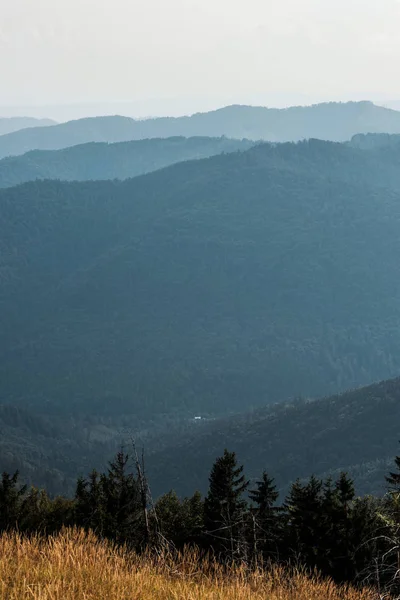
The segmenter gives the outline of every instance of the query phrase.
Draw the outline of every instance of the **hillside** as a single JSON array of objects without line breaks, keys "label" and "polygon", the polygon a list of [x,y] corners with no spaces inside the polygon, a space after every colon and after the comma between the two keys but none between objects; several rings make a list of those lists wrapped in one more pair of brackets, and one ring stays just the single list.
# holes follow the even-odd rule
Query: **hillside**
[{"label": "hillside", "polygon": [[207,490],[209,472],[214,461],[227,448],[235,451],[241,463],[245,465],[247,477],[255,480],[265,468],[274,477],[282,491],[286,492],[289,484],[298,477],[306,478],[313,474],[322,477],[345,470],[355,479],[357,492],[381,495],[385,492],[385,477],[398,451],[400,408],[400,379],[395,379],[345,393],[341,395],[314,401],[298,400],[293,403],[264,408],[243,415],[212,421],[197,422],[187,431],[174,432],[161,440],[161,447],[148,448],[147,466],[152,489],[156,496],[170,488],[182,495],[188,494],[194,489]]},{"label": "hillside", "polygon": [[1,118],[0,116],[0,136],[14,132],[22,129],[38,127],[42,127],[42,128],[47,126],[56,125],[56,122],[50,119],[39,119],[28,117],[17,117]]},{"label": "hillside", "polygon": [[[301,396],[316,398],[398,375],[400,352],[400,319],[398,270],[400,205],[400,181],[397,146],[363,150],[346,145],[313,140],[297,144],[257,145],[249,150],[179,164],[126,181],[79,182],[37,181],[0,191],[0,377],[2,382],[0,402],[27,413],[2,413],[1,463],[10,469],[19,465],[30,481],[42,483],[46,470],[54,488],[68,489],[77,472],[104,463],[131,430],[150,448],[173,447],[166,432],[184,436],[195,414],[212,420]],[[327,469],[350,465],[363,486],[363,462],[383,460],[395,452],[377,437],[382,450],[359,443],[356,456],[350,446],[352,436],[348,430],[343,458],[334,448]],[[291,476],[307,474],[312,463],[299,449],[303,469],[289,464],[280,468],[282,486]],[[264,454],[253,464],[240,445],[241,432],[235,449],[253,472],[266,458]],[[387,443],[395,445],[398,437],[388,428]],[[152,478],[156,487],[167,480],[157,474]],[[209,443],[210,452],[221,450]]]},{"label": "hillside", "polygon": [[36,179],[57,179],[69,181],[111,179],[125,179],[153,171],[185,160],[202,158],[221,153],[249,149],[255,143],[245,140],[232,140],[225,138],[188,138],[177,137],[162,139],[151,139],[110,144],[106,143],[92,143],[74,146],[56,151],[33,151],[21,156],[7,157],[0,161],[0,187],[8,187]]},{"label": "hillside", "polygon": [[286,109],[271,109],[263,107],[239,106],[229,106],[212,112],[195,114],[189,117],[147,119],[136,121],[130,118],[117,116],[89,118],[63,123],[50,128],[38,128],[15,132],[0,137],[0,158],[12,155],[19,155],[35,149],[46,150],[55,150],[75,145],[91,142],[116,142],[152,138],[162,138],[178,136],[189,137],[199,136],[216,137],[226,136],[230,138],[258,140],[262,139],[274,142],[297,141],[303,139],[315,138],[336,141],[350,140],[353,135],[360,133],[400,133],[400,112],[377,106],[369,102],[351,102],[349,103],[328,103],[305,107],[294,107]]},{"label": "hillside", "polygon": [[[303,394],[315,397],[396,375],[400,351],[397,257],[399,250],[399,175],[383,179],[376,162],[376,177],[367,163],[347,161],[349,148],[319,141],[284,147],[258,146],[248,151],[183,163],[124,182],[65,183],[45,181],[0,191],[1,289],[0,373],[3,401],[72,413],[131,414],[155,420],[166,413],[192,416],[196,413],[224,414]],[[392,189],[382,187],[387,179]]]},{"label": "hillside", "polygon": [[18,469],[24,482],[45,487],[50,494],[74,495],[77,476],[89,473],[92,468],[103,469],[122,444],[131,453],[131,434],[145,450],[147,472],[154,499],[173,488],[180,496],[190,495],[197,489],[205,493],[212,463],[227,448],[235,451],[249,478],[254,482],[265,468],[275,478],[283,498],[291,482],[298,477],[338,475],[341,470],[348,471],[355,482],[357,493],[383,494],[385,490],[385,476],[392,467],[394,455],[399,454],[398,439],[398,424],[400,416],[400,379],[395,379],[315,401],[300,399],[287,403],[274,404],[227,418],[204,418],[200,420],[166,418],[149,428],[133,415],[123,415],[115,410],[113,416],[83,415],[75,417],[39,416],[27,410],[5,405],[0,407],[0,460],[2,469],[12,473]]}]

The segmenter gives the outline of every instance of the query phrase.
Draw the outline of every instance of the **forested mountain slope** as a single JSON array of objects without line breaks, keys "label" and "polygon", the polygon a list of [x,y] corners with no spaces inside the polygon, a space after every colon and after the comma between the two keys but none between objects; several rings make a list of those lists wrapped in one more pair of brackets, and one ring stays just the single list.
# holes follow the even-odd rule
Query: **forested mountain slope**
[{"label": "forested mountain slope", "polygon": [[58,124],[51,127],[41,127],[25,129],[0,136],[0,158],[9,156],[20,155],[35,149],[44,150],[57,150],[71,146],[93,142],[115,142],[132,140],[136,138],[134,134],[136,122],[131,118],[119,116],[106,116],[81,119]]},{"label": "forested mountain slope", "polygon": [[15,132],[0,137],[0,158],[12,155],[19,155],[34,149],[53,150],[90,142],[115,142],[139,139],[181,136],[187,137],[200,136],[216,137],[225,136],[239,139],[266,140],[274,142],[295,141],[312,138],[340,141],[350,140],[353,135],[360,133],[400,133],[400,112],[377,106],[369,102],[351,102],[347,103],[328,103],[305,107],[294,107],[286,109],[273,109],[262,107],[240,106],[230,106],[206,113],[200,113],[185,117],[138,120],[118,116],[87,118],[60,124],[50,128],[38,128]]},{"label": "forested mountain slope", "polygon": [[245,465],[246,475],[252,480],[257,479],[265,468],[274,477],[283,495],[296,477],[307,478],[313,474],[323,477],[331,475],[335,478],[341,470],[348,471],[355,481],[357,493],[383,494],[385,490],[385,476],[393,466],[393,458],[398,452],[400,408],[400,379],[379,383],[335,396],[313,401],[303,399],[272,405],[227,418],[194,420],[190,419],[173,420],[167,418],[157,426],[146,430],[133,415],[122,417],[115,410],[113,416],[81,415],[75,417],[39,416],[23,409],[7,405],[0,406],[0,461],[2,469],[13,473],[17,468],[25,482],[45,487],[52,494],[73,494],[77,476],[87,474],[92,468],[103,469],[122,444],[128,453],[132,454],[131,435],[135,438],[137,445],[145,449],[147,474],[154,498],[172,489],[182,496],[192,494],[195,489],[206,491],[210,469],[215,459],[227,448],[236,452],[239,460]]},{"label": "forested mountain slope", "polygon": [[36,179],[59,179],[69,181],[80,180],[125,179],[156,170],[184,160],[203,158],[220,153],[249,149],[255,143],[247,140],[233,140],[225,138],[207,138],[203,137],[191,138],[176,137],[163,139],[151,139],[110,144],[106,143],[92,143],[79,145],[55,151],[33,151],[21,156],[7,157],[0,161],[0,187],[8,187]]},{"label": "forested mountain slope", "polygon": [[2,313],[0,336],[0,371],[2,401],[49,412],[77,414],[133,414],[145,420],[161,419],[162,415],[227,414],[302,394],[314,397],[397,375],[400,356],[400,282],[398,271],[400,209],[399,172],[384,161],[373,170],[368,153],[356,150],[353,163],[350,159],[351,147],[313,141],[296,145],[279,146],[259,145],[247,151],[183,163],[124,182],[63,183],[52,181],[31,183],[0,191],[0,305]]},{"label": "forested mountain slope", "polygon": [[348,471],[355,480],[357,493],[374,493],[380,496],[385,490],[385,477],[398,451],[400,412],[400,379],[395,379],[345,393],[341,395],[314,401],[299,400],[291,404],[273,406],[223,420],[198,422],[187,433],[173,434],[163,439],[161,448],[146,448],[149,455],[147,459],[148,473],[155,495],[163,493],[170,488],[183,495],[194,489],[206,490],[209,470],[215,459],[223,453],[224,448],[234,449],[239,459],[246,467],[246,476],[256,479],[265,468],[276,479],[277,483],[285,492],[289,483],[299,477],[336,475],[341,470]]},{"label": "forested mountain slope", "polygon": [[15,117],[1,118],[0,116],[0,136],[17,131],[23,129],[37,127],[43,127],[52,125],[56,125],[56,122],[50,119],[39,119],[28,117]]},{"label": "forested mountain slope", "polygon": [[373,134],[369,133],[367,134],[357,134],[350,140],[349,145],[355,148],[366,150],[375,150],[380,149],[383,147],[387,147],[392,148],[398,146],[400,143],[400,134],[377,133]]}]

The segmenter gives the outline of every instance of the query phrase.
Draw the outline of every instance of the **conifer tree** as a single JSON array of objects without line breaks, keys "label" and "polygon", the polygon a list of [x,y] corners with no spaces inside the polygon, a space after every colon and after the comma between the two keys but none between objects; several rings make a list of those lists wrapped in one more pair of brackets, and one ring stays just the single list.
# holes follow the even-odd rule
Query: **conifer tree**
[{"label": "conifer tree", "polygon": [[350,503],[355,499],[355,493],[354,484],[353,480],[348,477],[347,473],[343,472],[340,475],[340,476],[335,485],[335,487],[340,505],[347,515]]},{"label": "conifer tree", "polygon": [[18,483],[19,473],[17,470],[12,476],[8,472],[3,472],[0,487],[0,532],[18,527],[18,522],[20,515],[21,504],[26,491],[26,486],[19,487]]},{"label": "conifer tree", "polygon": [[256,488],[249,491],[249,497],[257,506],[260,515],[269,515],[273,508],[279,496],[274,480],[268,476],[268,474],[264,470],[261,480],[256,482]]},{"label": "conifer tree", "polygon": [[209,490],[205,499],[204,510],[205,529],[207,535],[211,536],[213,546],[217,551],[233,558],[240,555],[242,546],[244,542],[244,527],[247,504],[242,497],[250,482],[246,481],[243,472],[243,466],[238,466],[235,453],[225,449],[223,456],[218,458],[213,465],[209,479]]},{"label": "conifer tree", "polygon": [[51,502],[46,492],[37,488],[32,487],[24,498],[21,505],[19,524],[19,529],[22,531],[42,532],[48,530],[48,520],[51,507]]},{"label": "conifer tree", "polygon": [[182,503],[178,497],[175,491],[171,491],[159,498],[154,507],[158,525],[158,531],[165,539],[167,541],[178,547],[182,547],[185,543],[185,526]]},{"label": "conifer tree", "polygon": [[252,512],[252,541],[253,553],[256,555],[261,550],[265,557],[270,558],[277,554],[278,522],[278,509],[275,504],[279,496],[274,480],[264,471],[261,480],[256,482],[256,488],[249,491],[249,497],[256,505]]},{"label": "conifer tree", "polygon": [[204,502],[200,492],[196,491],[192,496],[184,500],[184,512],[187,531],[187,541],[190,543],[195,543],[199,546],[202,542],[202,534],[204,527]]},{"label": "conifer tree", "polygon": [[180,500],[174,490],[160,497],[157,501],[154,508],[154,515],[157,519],[157,526],[158,530],[167,541],[173,543],[176,547],[181,548],[185,545],[195,543],[199,545],[202,541],[201,536],[204,525],[203,513],[204,507],[200,492],[197,492],[191,497]]},{"label": "conifer tree", "polygon": [[90,474],[88,479],[80,478],[77,481],[75,496],[75,516],[77,524],[87,529],[91,529],[99,535],[103,535],[105,516],[105,503],[101,480],[96,470],[93,470]]},{"label": "conifer tree", "polygon": [[352,555],[353,551],[351,539],[353,501],[355,497],[354,484],[346,473],[341,473],[334,485],[330,477],[324,484],[324,492],[322,504],[322,527],[321,552],[319,558],[319,566],[324,572],[337,579],[348,579],[348,575],[351,571],[353,562]]},{"label": "conifer tree", "polygon": [[296,558],[312,567],[318,566],[318,555],[321,544],[321,531],[323,528],[323,482],[312,475],[307,484],[303,484],[298,480],[292,485],[284,506],[286,517],[286,527],[287,525],[285,545]]},{"label": "conifer tree", "polygon": [[138,484],[132,473],[127,472],[129,457],[121,450],[117,454],[114,460],[110,464],[107,474],[101,475],[100,479],[101,489],[104,496],[104,532],[106,536],[116,540],[118,543],[129,543],[131,546],[138,542],[136,538],[141,525],[140,519],[141,513],[140,493]]}]

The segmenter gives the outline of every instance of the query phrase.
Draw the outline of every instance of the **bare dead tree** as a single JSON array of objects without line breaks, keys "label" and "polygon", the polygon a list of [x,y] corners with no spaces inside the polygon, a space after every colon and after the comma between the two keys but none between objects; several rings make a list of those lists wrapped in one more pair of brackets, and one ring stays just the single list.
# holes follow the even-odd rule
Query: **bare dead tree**
[{"label": "bare dead tree", "polygon": [[154,518],[157,524],[157,518],[151,493],[146,474],[144,455],[144,448],[142,448],[141,457],[140,459],[139,457],[134,437],[131,434],[131,443],[133,450],[139,488],[140,498],[144,524],[145,528],[145,538],[146,544],[149,544],[151,537],[151,533],[148,507],[151,507]]}]

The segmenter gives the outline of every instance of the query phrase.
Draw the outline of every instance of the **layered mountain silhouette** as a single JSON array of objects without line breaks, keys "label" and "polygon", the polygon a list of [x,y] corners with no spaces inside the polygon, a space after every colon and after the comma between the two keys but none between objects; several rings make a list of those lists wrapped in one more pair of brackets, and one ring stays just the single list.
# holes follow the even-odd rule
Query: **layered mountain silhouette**
[{"label": "layered mountain silhouette", "polygon": [[1,118],[0,116],[0,136],[14,132],[25,128],[42,127],[48,126],[57,124],[56,122],[50,119],[39,119],[28,117],[17,117]]},{"label": "layered mountain silhouette", "polygon": [[1,320],[0,373],[3,401],[40,410],[75,414],[132,414],[143,420],[159,419],[166,415],[221,415],[303,395],[316,397],[397,375],[400,354],[400,282],[398,274],[400,207],[400,177],[395,150],[390,163],[387,148],[370,152],[328,142],[313,141],[297,144],[259,145],[245,151],[182,163],[126,181],[71,183],[52,181],[30,183],[0,191],[0,292]]},{"label": "layered mountain silhouette", "polygon": [[357,134],[351,139],[350,144],[353,148],[357,148],[365,150],[371,150],[378,149],[384,147],[394,147],[400,144],[400,134],[389,134],[385,133],[377,134],[373,134]]},{"label": "layered mountain silhouette", "polygon": [[231,106],[207,113],[198,113],[189,117],[148,119],[138,121],[126,117],[114,116],[82,119],[45,128],[26,129],[0,137],[0,158],[11,155],[19,155],[35,149],[53,150],[90,142],[118,142],[139,139],[181,136],[188,137],[199,136],[218,137],[225,136],[239,139],[266,140],[275,142],[290,141],[312,138],[340,141],[350,140],[353,135],[360,133],[400,133],[400,112],[377,106],[369,102],[352,102],[348,103],[328,103],[305,107],[294,107],[286,109],[271,109],[262,107],[240,106]]},{"label": "layered mountain silhouette", "polygon": [[386,492],[385,476],[392,468],[394,456],[398,455],[398,424],[400,416],[400,379],[394,379],[327,398],[312,401],[299,398],[292,402],[276,404],[226,418],[168,419],[149,430],[141,430],[134,415],[129,417],[111,409],[107,418],[93,414],[65,419],[52,413],[45,415],[8,404],[0,405],[0,459],[2,468],[12,472],[18,469],[27,483],[44,486],[53,494],[74,494],[77,474],[87,474],[94,466],[102,470],[123,442],[129,453],[132,434],[145,449],[147,474],[154,499],[173,488],[181,496],[190,495],[195,488],[205,493],[208,487],[208,476],[214,461],[227,448],[235,451],[239,462],[244,464],[246,475],[253,483],[265,469],[274,477],[283,498],[291,483],[299,477],[306,479],[313,474],[321,478],[338,476],[340,472],[347,471],[354,480],[358,494],[370,493],[380,496]]},{"label": "layered mountain silhouette", "polygon": [[110,144],[106,143],[92,143],[74,146],[56,151],[33,151],[21,156],[7,157],[0,161],[0,187],[8,187],[34,179],[57,179],[69,181],[79,180],[124,179],[153,171],[185,160],[202,158],[221,153],[249,149],[255,143],[247,140],[233,140],[226,138],[188,138],[177,137],[162,139],[151,139]]},{"label": "layered mountain silhouette", "polygon": [[298,400],[289,404],[282,404],[226,419],[197,422],[185,431],[174,432],[163,439],[161,448],[156,444],[148,449],[148,473],[155,496],[172,488],[183,496],[196,488],[206,493],[209,473],[214,460],[223,454],[225,448],[234,449],[240,462],[246,466],[246,476],[256,480],[265,468],[274,478],[284,494],[296,477],[307,478],[313,474],[319,477],[337,476],[341,471],[346,471],[355,479],[357,493],[373,493],[380,496],[385,492],[385,476],[388,472],[398,451],[398,424],[400,417],[400,379],[395,379],[328,398],[315,401]]}]

